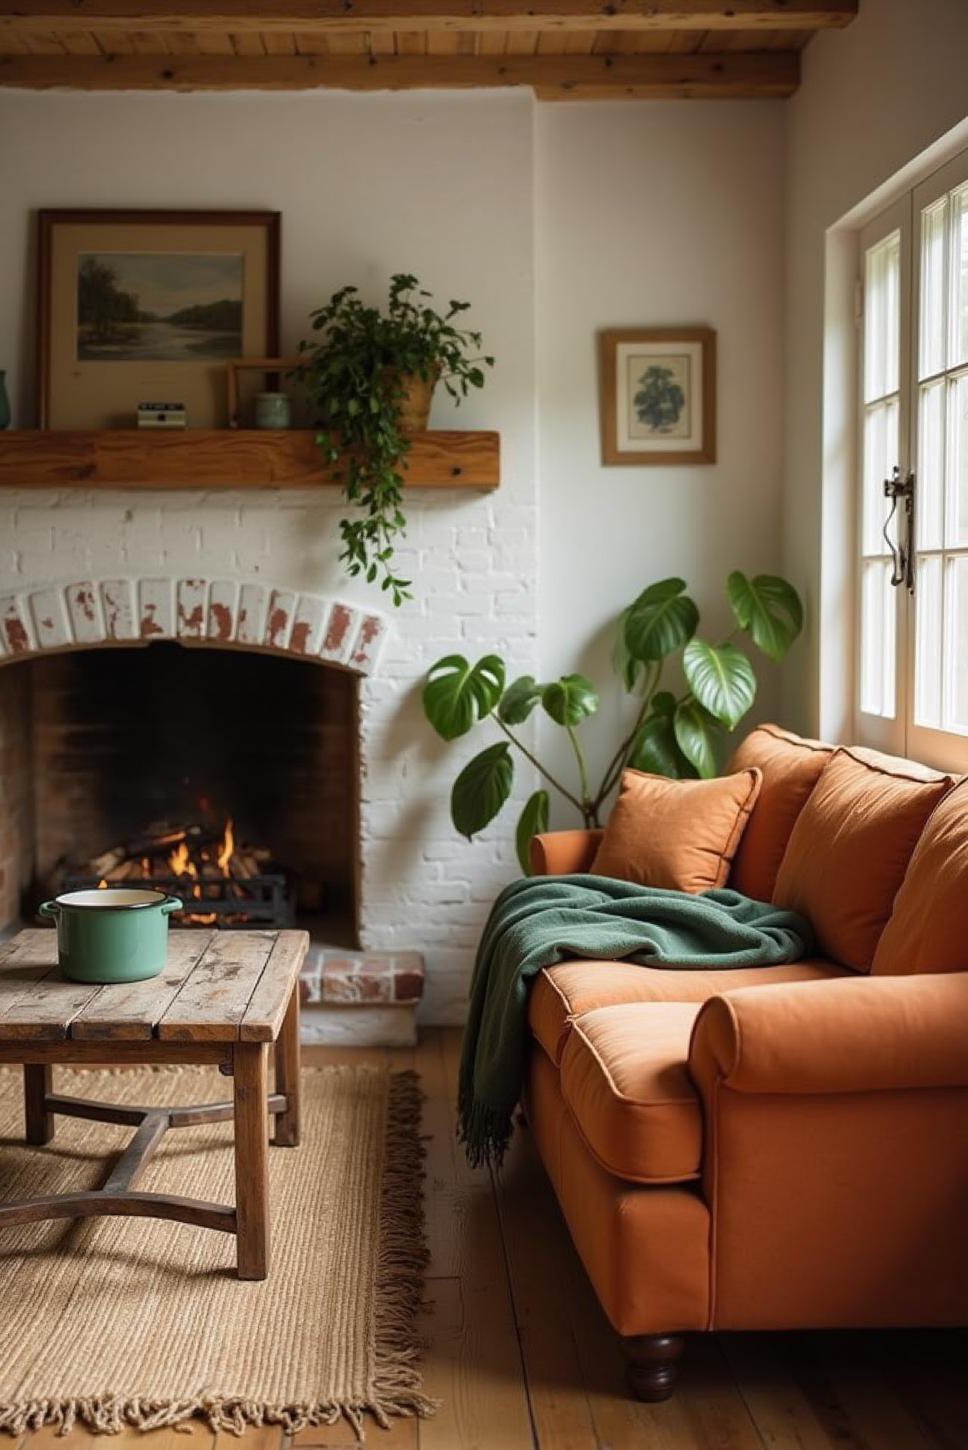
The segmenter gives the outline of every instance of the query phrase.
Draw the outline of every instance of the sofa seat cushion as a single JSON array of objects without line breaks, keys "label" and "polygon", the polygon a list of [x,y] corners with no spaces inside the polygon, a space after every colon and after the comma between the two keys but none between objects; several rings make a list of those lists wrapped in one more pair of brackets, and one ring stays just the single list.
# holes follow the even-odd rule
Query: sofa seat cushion
[{"label": "sofa seat cushion", "polygon": [[641,1183],[668,1183],[696,1178],[700,1173],[703,1129],[701,1105],[687,1068],[689,1041],[700,1005],[664,1002],[605,1007],[583,1014],[574,1024],[562,1056],[560,1075],[562,1094],[587,1149],[602,1167],[621,1179]]},{"label": "sofa seat cushion", "polygon": [[809,959],[776,966],[703,971],[691,969],[657,968],[622,961],[574,960],[545,969],[537,975],[529,996],[529,1022],[531,1031],[553,1063],[559,1064],[573,1018],[597,1008],[626,1003],[657,1002],[698,1003],[739,987],[819,979],[854,975],[824,959]]},{"label": "sofa seat cushion", "polygon": [[882,932],[892,912],[893,903],[928,817],[954,784],[953,779],[912,762],[854,746],[835,751],[796,822],[779,871],[773,897],[775,904],[802,913],[812,922],[822,954],[856,970],[869,971]]},{"label": "sofa seat cushion", "polygon": [[879,941],[872,965],[873,975],[901,975],[917,973],[942,973],[968,970],[968,803],[968,779],[964,779],[945,797],[932,814],[917,845],[894,903],[892,914]]},{"label": "sofa seat cushion", "polygon": [[754,767],[762,773],[761,789],[733,860],[728,885],[734,889],[755,899],[767,901],[771,899],[780,865],[796,821],[833,751],[833,747],[816,740],[802,737],[772,724],[764,724],[752,731],[736,749],[726,767],[727,774]]}]

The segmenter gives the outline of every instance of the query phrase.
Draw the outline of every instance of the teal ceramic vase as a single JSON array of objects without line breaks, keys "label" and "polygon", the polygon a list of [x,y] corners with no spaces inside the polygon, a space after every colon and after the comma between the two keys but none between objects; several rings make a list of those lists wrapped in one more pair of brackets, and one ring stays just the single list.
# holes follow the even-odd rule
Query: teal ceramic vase
[{"label": "teal ceramic vase", "polygon": [[9,426],[11,419],[11,409],[5,381],[6,376],[5,371],[0,370],[0,429],[5,429]]}]

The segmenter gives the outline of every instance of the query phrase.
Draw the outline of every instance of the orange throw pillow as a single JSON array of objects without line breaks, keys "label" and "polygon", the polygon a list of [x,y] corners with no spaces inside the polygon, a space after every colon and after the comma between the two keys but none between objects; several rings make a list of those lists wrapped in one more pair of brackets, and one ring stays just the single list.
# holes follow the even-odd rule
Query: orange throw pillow
[{"label": "orange throw pillow", "polygon": [[758,768],[711,780],[674,780],[629,769],[623,773],[620,792],[590,871],[648,886],[686,891],[695,894],[726,884],[728,869],[760,788],[761,774]]},{"label": "orange throw pillow", "polygon": [[754,729],[737,748],[726,767],[727,774],[754,767],[761,769],[763,782],[756,804],[739,844],[729,877],[729,885],[741,893],[762,901],[771,899],[780,865],[796,821],[833,751],[833,747],[811,739],[804,738],[770,723]]},{"label": "orange throw pillow", "polygon": [[968,778],[953,789],[933,812],[917,845],[902,884],[895,899],[893,912],[879,941],[872,965],[872,973],[897,975],[968,970],[968,934],[966,930],[966,905],[968,901]]},{"label": "orange throw pillow", "polygon": [[772,899],[776,904],[802,913],[812,922],[822,952],[837,962],[860,971],[868,971],[910,859],[930,813],[952,786],[952,779],[908,761],[855,747],[837,749],[797,819],[781,864]]}]

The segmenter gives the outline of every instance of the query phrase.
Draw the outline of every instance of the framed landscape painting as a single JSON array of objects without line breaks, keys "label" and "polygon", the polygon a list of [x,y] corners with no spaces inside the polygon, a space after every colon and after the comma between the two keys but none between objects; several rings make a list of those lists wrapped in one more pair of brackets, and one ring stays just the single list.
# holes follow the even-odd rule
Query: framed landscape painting
[{"label": "framed landscape painting", "polygon": [[190,427],[211,428],[227,426],[226,361],[248,355],[274,355],[278,349],[279,248],[280,217],[278,212],[47,210],[39,212],[38,271],[38,410],[40,427],[67,429],[134,427],[139,402],[184,403]]},{"label": "framed landscape painting", "polygon": [[600,337],[602,460],[605,465],[654,465],[714,463],[716,456],[716,333],[710,328],[664,328],[660,329],[617,329],[603,332]]}]

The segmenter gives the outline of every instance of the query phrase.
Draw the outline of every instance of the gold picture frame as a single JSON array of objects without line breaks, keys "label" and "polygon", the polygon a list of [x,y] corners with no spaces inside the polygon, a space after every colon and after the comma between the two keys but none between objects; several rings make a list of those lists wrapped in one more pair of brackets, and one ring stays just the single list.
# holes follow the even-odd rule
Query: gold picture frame
[{"label": "gold picture frame", "polygon": [[95,429],[134,426],[138,404],[150,400],[185,404],[190,428],[219,428],[227,425],[224,369],[227,358],[248,354],[273,355],[278,351],[280,213],[271,211],[47,210],[38,213],[37,411],[40,428]]},{"label": "gold picture frame", "polygon": [[638,466],[708,464],[716,462],[716,332],[706,327],[610,329],[600,333],[602,463],[607,466]]}]

